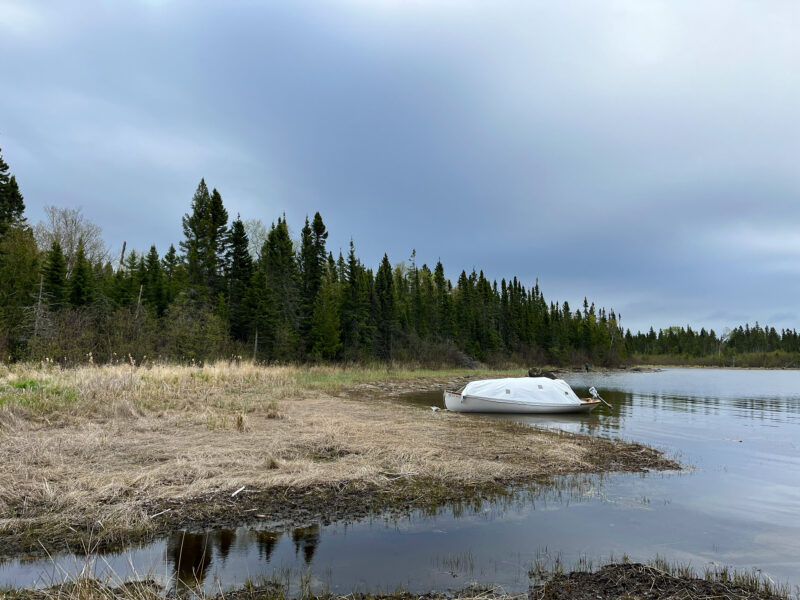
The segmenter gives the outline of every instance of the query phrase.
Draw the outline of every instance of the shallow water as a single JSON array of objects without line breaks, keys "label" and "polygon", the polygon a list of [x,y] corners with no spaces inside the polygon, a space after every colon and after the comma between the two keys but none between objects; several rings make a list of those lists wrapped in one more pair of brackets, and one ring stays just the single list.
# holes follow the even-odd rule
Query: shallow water
[{"label": "shallow water", "polygon": [[[575,374],[566,378],[581,397],[592,384],[614,408],[600,407],[591,415],[494,416],[576,432],[640,441],[660,448],[693,468],[681,473],[563,478],[556,487],[520,497],[516,502],[487,503],[468,509],[443,507],[436,516],[418,513],[395,522],[377,518],[348,525],[319,526],[275,532],[244,528],[206,532],[177,532],[148,546],[99,557],[92,566],[100,577],[115,572],[113,577],[150,576],[170,585],[187,585],[212,591],[240,585],[246,578],[273,577],[289,582],[295,591],[306,581],[314,588],[337,592],[393,590],[401,585],[415,591],[462,586],[472,581],[502,585],[508,591],[527,590],[529,568],[537,560],[547,563],[559,560],[568,567],[582,560],[596,564],[616,555],[643,561],[658,556],[693,565],[698,571],[711,564],[760,569],[774,580],[800,585],[800,372],[674,369],[655,373]],[[24,586],[55,582],[87,564],[83,557],[57,556],[52,560],[0,563],[0,585]],[[440,389],[429,393],[407,395],[403,401],[419,404],[422,410],[442,404]]]}]

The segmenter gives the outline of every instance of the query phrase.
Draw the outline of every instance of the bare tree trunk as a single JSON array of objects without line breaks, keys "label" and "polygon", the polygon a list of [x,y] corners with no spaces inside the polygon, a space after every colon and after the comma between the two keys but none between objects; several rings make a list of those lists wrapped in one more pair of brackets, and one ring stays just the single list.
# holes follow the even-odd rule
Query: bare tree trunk
[{"label": "bare tree trunk", "polygon": [[126,241],[123,241],[123,242],[120,259],[118,269],[118,273],[122,268],[123,264],[126,250]]},{"label": "bare tree trunk", "polygon": [[140,288],[137,301],[137,305],[135,313],[135,317],[138,317],[138,315],[141,305],[141,300],[143,288],[143,284],[140,284]]},{"label": "bare tree trunk", "polygon": [[34,334],[34,338],[38,337],[40,314],[41,316],[41,307],[43,284],[43,274],[40,278],[40,287],[39,291],[37,304],[35,312]]}]

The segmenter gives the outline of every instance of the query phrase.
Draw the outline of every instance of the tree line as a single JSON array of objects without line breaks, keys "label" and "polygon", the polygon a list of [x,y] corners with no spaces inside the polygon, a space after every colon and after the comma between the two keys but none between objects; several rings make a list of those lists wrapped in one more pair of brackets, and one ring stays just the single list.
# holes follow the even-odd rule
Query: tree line
[{"label": "tree line", "polygon": [[411,361],[433,364],[513,363],[618,365],[636,358],[659,355],[711,356],[741,352],[799,351],[797,332],[747,326],[718,337],[713,331],[678,328],[634,334],[623,329],[614,310],[597,309],[587,299],[575,310],[566,302],[547,302],[537,283],[528,288],[515,277],[491,282],[482,271],[461,272],[454,285],[446,276],[440,260],[433,268],[417,262],[416,253],[394,266],[385,254],[375,270],[359,260],[352,240],[347,253],[336,256],[327,248],[328,230],[319,212],[304,221],[298,240],[293,239],[284,214],[267,229],[258,221],[231,220],[219,191],[200,181],[182,220],[183,238],[161,255],[154,245],[145,252],[132,250],[111,261],[98,227],[76,210],[47,207],[45,221],[31,228],[24,215],[24,202],[18,184],[0,155],[0,355],[5,360],[53,360],[64,363],[163,360],[193,361],[237,357],[267,362],[339,361]]}]

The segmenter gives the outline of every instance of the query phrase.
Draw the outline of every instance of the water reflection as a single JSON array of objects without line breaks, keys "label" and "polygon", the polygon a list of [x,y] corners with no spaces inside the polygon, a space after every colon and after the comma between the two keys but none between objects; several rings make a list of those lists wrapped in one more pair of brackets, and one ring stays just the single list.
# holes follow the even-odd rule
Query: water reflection
[{"label": "water reflection", "polygon": [[319,525],[316,524],[308,527],[294,529],[291,536],[295,546],[295,555],[302,549],[305,564],[309,565],[313,559],[314,553],[319,543]]},{"label": "water reflection", "polygon": [[251,534],[255,541],[259,559],[268,563],[279,540],[283,532],[263,531],[256,530],[251,532]]},{"label": "water reflection", "polygon": [[214,539],[219,537],[220,532],[198,534],[183,532],[176,533],[170,537],[167,543],[167,550],[168,562],[172,566],[175,577],[175,581],[192,587],[201,585],[205,579],[206,571],[212,562],[213,546]]},{"label": "water reflection", "polygon": [[[180,531],[169,536],[166,542],[167,561],[172,571],[173,579],[179,587],[202,588],[208,574],[217,563],[224,565],[233,547],[237,546],[242,549],[254,548],[260,560],[269,564],[274,551],[285,532],[268,531],[240,528],[238,529],[225,529],[199,533]],[[320,526],[315,524],[308,527],[292,529],[288,534],[294,545],[295,555],[301,554],[305,564],[310,565],[320,541]]]}]

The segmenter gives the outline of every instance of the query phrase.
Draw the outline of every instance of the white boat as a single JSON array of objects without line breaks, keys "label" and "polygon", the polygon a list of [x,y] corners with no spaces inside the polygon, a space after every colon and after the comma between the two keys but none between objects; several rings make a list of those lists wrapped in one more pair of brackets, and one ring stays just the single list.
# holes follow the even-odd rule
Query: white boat
[{"label": "white boat", "polygon": [[526,413],[530,414],[590,412],[603,401],[598,396],[586,399],[579,398],[564,380],[544,377],[524,377],[520,378],[489,379],[470,382],[460,391],[444,391],[445,406],[449,411],[462,412],[505,413]]}]

